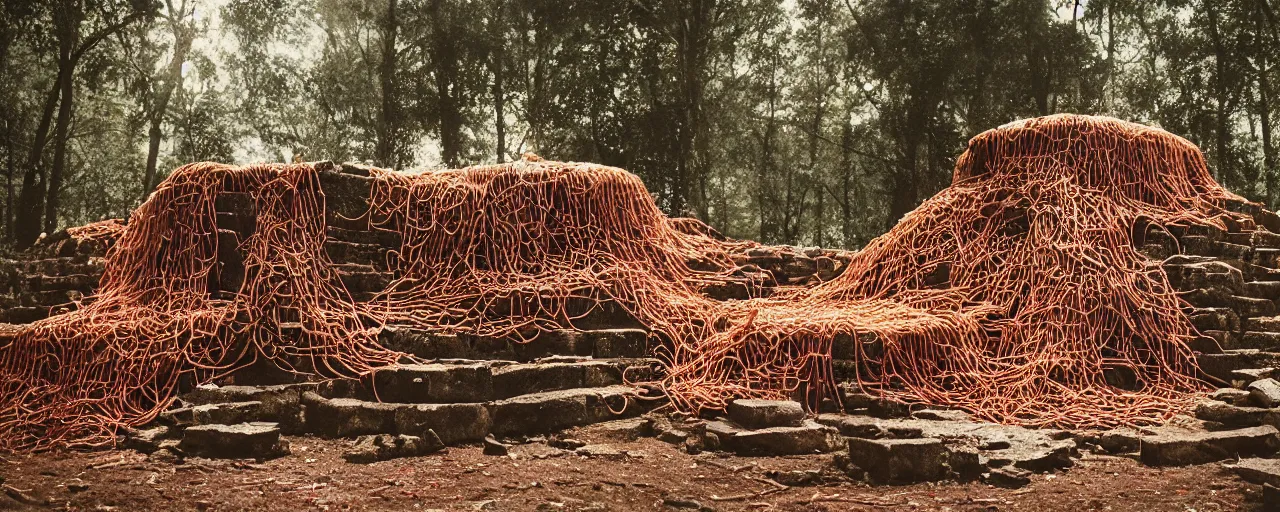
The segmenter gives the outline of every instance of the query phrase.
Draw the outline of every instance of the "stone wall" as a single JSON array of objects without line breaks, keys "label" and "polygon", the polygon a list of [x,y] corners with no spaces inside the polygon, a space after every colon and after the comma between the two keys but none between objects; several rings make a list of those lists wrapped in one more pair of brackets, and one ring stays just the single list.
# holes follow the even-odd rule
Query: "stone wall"
[{"label": "stone wall", "polygon": [[[24,324],[46,317],[50,314],[77,307],[75,302],[92,294],[102,274],[107,245],[98,241],[74,239],[63,231],[45,239],[30,250],[11,259],[0,259],[0,323]],[[370,228],[366,216],[372,181],[367,167],[320,163],[320,183],[326,195],[327,236],[325,248],[345,286],[356,300],[368,300],[394,279],[394,253],[400,249],[401,237],[395,232]],[[733,256],[735,263],[743,266],[733,279],[705,285],[706,295],[722,300],[746,298],[752,294],[766,296],[779,286],[808,286],[837,277],[852,256],[850,251],[782,246],[774,247],[760,246]],[[224,192],[215,200],[220,253],[216,294],[224,297],[237,291],[245,275],[240,252],[236,249],[255,229],[255,204],[248,193]],[[636,322],[623,318],[602,321],[597,327],[634,327]],[[706,263],[690,261],[691,267],[698,268]]]}]

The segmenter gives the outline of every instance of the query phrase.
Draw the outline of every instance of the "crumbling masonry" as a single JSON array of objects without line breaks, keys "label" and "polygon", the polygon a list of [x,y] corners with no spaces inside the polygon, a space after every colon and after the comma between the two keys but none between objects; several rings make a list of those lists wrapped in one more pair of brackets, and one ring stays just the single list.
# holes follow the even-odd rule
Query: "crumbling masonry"
[{"label": "crumbling masonry", "polygon": [[[1057,115],[1004,126],[975,138],[957,164],[955,182],[859,253],[725,240],[697,220],[664,218],[636,178],[618,169],[538,161],[418,174],[327,163],[244,167],[198,164],[179,169],[129,221],[93,224],[50,236],[21,259],[3,262],[2,344],[3,445],[12,450],[124,441],[147,451],[218,452],[227,436],[254,440],[258,457],[283,451],[278,434],[402,436],[368,440],[364,457],[536,433],[636,416],[666,404],[707,417],[691,424],[649,423],[651,432],[698,449],[806,453],[848,448],[851,458],[939,462],[868,475],[875,481],[934,479],[991,461],[981,440],[1010,432],[988,422],[962,447],[944,445],[934,423],[972,416],[997,423],[1060,427],[1109,427],[1157,424],[1191,409],[1211,425],[1241,429],[1238,438],[1213,432],[1206,453],[1274,453],[1279,415],[1229,391],[1196,406],[1202,391],[1264,379],[1280,350],[1280,217],[1217,186],[1196,147],[1163,131],[1103,118]],[[1019,459],[1030,470],[1064,465],[1081,441],[1131,451],[1126,435],[1061,438],[1043,430],[1027,442],[1051,447]],[[745,424],[754,413],[731,406],[737,398],[795,399],[814,411],[862,412],[872,416],[821,415]],[[1177,463],[1152,451],[1151,464]]]}]

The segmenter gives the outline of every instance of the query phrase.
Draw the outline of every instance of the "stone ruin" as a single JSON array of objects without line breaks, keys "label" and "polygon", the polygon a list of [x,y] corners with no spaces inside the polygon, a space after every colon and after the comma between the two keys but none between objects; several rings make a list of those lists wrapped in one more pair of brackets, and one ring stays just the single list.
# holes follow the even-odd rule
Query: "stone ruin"
[{"label": "stone ruin", "polygon": [[[419,359],[353,380],[311,380],[280,370],[265,360],[204,385],[184,384],[177,400],[151,423],[121,432],[118,445],[169,459],[188,457],[269,458],[288,453],[287,434],[353,439],[347,459],[355,463],[426,454],[454,445],[482,443],[487,453],[502,454],[529,442],[590,457],[603,448],[579,445],[559,434],[566,429],[589,425],[678,444],[691,453],[721,449],[743,455],[833,454],[838,469],[876,483],[905,483],[946,479],[979,479],[1000,486],[1025,486],[1031,473],[1069,468],[1082,449],[1133,455],[1152,466],[1197,464],[1246,457],[1234,467],[1250,481],[1280,486],[1280,464],[1273,458],[1280,449],[1280,385],[1274,378],[1280,356],[1280,216],[1249,202],[1235,201],[1225,206],[1253,221],[1249,224],[1145,226],[1135,240],[1144,254],[1158,261],[1185,304],[1184,312],[1201,335],[1191,343],[1204,379],[1219,388],[1199,401],[1192,417],[1180,417],[1164,425],[1096,430],[1030,429],[975,420],[964,411],[901,401],[863,391],[856,383],[860,353],[877,350],[875,334],[839,337],[831,352],[840,392],[809,415],[798,401],[737,399],[723,411],[696,415],[672,410],[659,387],[632,383],[653,381],[664,368],[653,355],[662,341],[622,307],[602,305],[567,329],[546,330],[527,340],[389,325],[379,333],[379,343]],[[10,343],[22,325],[83,306],[80,301],[94,296],[111,238],[80,238],[62,231],[0,266],[0,344]],[[355,221],[370,209],[370,169],[356,165],[319,163],[319,181],[327,199],[324,250],[355,300],[370,299],[394,278],[389,259],[402,243],[398,236]],[[816,248],[744,246],[732,259],[743,268],[738,278],[708,284],[702,291],[716,301],[741,300],[829,282],[846,270],[854,252]],[[219,274],[211,294],[238,289],[243,278],[242,255],[233,249],[256,228],[255,202],[246,194],[228,192],[216,197]],[[1135,387],[1134,376],[1119,368],[1107,373],[1108,382],[1118,388]]]}]

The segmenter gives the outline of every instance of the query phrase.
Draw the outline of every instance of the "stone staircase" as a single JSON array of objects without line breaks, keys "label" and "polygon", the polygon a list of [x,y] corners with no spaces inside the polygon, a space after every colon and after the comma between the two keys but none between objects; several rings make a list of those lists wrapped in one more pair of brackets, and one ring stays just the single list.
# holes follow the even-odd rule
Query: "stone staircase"
[{"label": "stone staircase", "polygon": [[[661,341],[615,303],[583,304],[570,314],[583,314],[573,328],[542,332],[528,341],[389,325],[379,335],[384,346],[414,356],[405,366],[380,372],[360,381],[302,382],[265,364],[252,365],[214,384],[189,390],[149,428],[126,435],[126,442],[150,450],[177,450],[185,428],[220,425],[236,427],[204,429],[213,432],[252,432],[260,442],[265,423],[278,434],[341,437],[377,435],[427,438],[447,445],[479,441],[489,435],[511,438],[553,432],[570,427],[639,415],[664,402],[659,390],[630,384],[656,377],[660,367],[650,356]],[[1189,303],[1188,315],[1205,336],[1194,343],[1205,374],[1240,388],[1280,367],[1280,239],[1280,216],[1239,203],[1230,208],[1251,215],[1254,222],[1234,223],[1225,230],[1196,226],[1147,227],[1140,249],[1162,263],[1171,283]],[[327,251],[338,279],[357,301],[370,300],[395,280],[401,237],[394,231],[372,228],[366,215],[372,178],[367,167],[321,163],[320,182],[326,194]],[[24,324],[76,307],[75,301],[91,295],[103,271],[106,243],[79,241],[61,232],[13,259],[0,259],[0,324]],[[854,253],[813,248],[748,246],[731,258],[740,268],[726,280],[699,284],[706,295],[721,301],[768,295],[784,287],[809,286],[838,277]],[[255,205],[251,195],[233,190],[221,194],[215,202],[220,252],[212,293],[220,297],[236,293],[245,275],[239,246],[256,228]],[[846,387],[838,399],[849,413],[880,418],[922,417],[905,404],[876,399]],[[877,354],[880,342],[870,335],[840,337],[833,346],[837,378],[852,380],[858,368],[856,353]],[[847,422],[802,427],[803,434],[818,439],[837,428],[854,438]],[[765,435],[724,430],[724,439]],[[12,335],[17,325],[0,325],[0,339]],[[710,269],[709,261],[689,261],[690,267]]]},{"label": "stone staircase", "polygon": [[1193,345],[1205,374],[1229,383],[1235,370],[1275,365],[1277,361],[1271,354],[1280,351],[1280,275],[1280,236],[1269,230],[1278,228],[1274,213],[1237,204],[1242,211],[1252,214],[1258,225],[1270,227],[1232,226],[1236,231],[1222,230],[1204,226],[1170,226],[1165,229],[1152,227],[1147,230],[1142,250],[1149,255],[1162,260],[1162,266],[1172,284],[1189,304],[1187,312],[1195,326],[1205,336]]},{"label": "stone staircase", "polygon": [[[269,422],[283,434],[338,438],[375,435],[411,436],[424,439],[437,439],[445,445],[477,442],[490,435],[508,438],[549,433],[576,426],[638,416],[665,402],[657,388],[633,386],[633,382],[651,380],[660,370],[657,361],[648,357],[648,333],[638,329],[619,328],[587,331],[558,330],[545,333],[526,343],[484,337],[435,333],[411,329],[391,329],[383,335],[388,345],[422,358],[422,362],[405,364],[374,373],[364,379],[239,386],[236,381],[265,381],[269,378],[238,372],[223,380],[224,385],[206,384],[186,393],[155,422],[163,432],[146,430],[135,435],[153,439],[180,439],[187,427]],[[178,450],[174,440],[167,445],[125,442],[150,448]]]},{"label": "stone staircase", "polygon": [[[166,450],[180,453],[185,430],[195,427],[201,439],[186,446],[234,446],[237,442],[216,436],[253,435],[252,442],[282,454],[281,445],[263,437],[282,434],[339,437],[380,435],[411,436],[447,444],[476,442],[489,435],[517,437],[558,431],[570,427],[639,415],[665,402],[658,389],[631,385],[659,377],[660,365],[650,357],[658,340],[616,303],[569,305],[575,328],[540,332],[527,341],[388,325],[379,336],[385,346],[412,356],[408,364],[376,373],[359,381],[342,380],[307,382],[260,360],[215,383],[187,391],[149,427],[126,435],[125,443],[147,451]],[[327,236],[324,247],[339,280],[357,301],[371,300],[395,280],[401,236],[394,231],[372,227],[366,214],[373,180],[367,167],[320,163],[320,183],[326,195]],[[15,259],[0,260],[0,324],[26,324],[75,307],[75,301],[92,294],[103,272],[107,243],[79,241],[63,232],[49,238]],[[708,296],[722,301],[769,295],[779,286],[808,286],[837,277],[850,260],[851,252],[814,248],[750,247],[732,257],[741,268],[722,282],[698,283]],[[239,291],[245,272],[240,245],[256,230],[254,197],[242,191],[228,189],[215,199],[219,253],[210,293],[225,299]],[[690,267],[712,269],[708,261],[689,261]],[[0,329],[0,337],[12,336],[18,325]],[[286,335],[300,326],[281,325]]]}]

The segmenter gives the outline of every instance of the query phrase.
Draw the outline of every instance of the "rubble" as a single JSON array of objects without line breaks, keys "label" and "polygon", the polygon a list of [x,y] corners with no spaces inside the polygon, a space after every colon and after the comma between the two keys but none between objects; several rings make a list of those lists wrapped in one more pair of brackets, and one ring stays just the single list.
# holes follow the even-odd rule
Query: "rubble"
[{"label": "rubble", "polygon": [[274,423],[257,422],[229,425],[215,424],[191,426],[183,431],[183,436],[178,448],[187,455],[211,458],[234,458],[269,459],[289,454],[289,446],[287,441],[281,439],[278,425]]},{"label": "rubble", "polygon": [[713,435],[720,448],[741,455],[798,455],[830,452],[844,448],[844,444],[837,429],[809,420],[803,421],[800,426],[786,427],[771,427],[759,429],[745,429],[725,421],[716,421],[706,422],[706,432]]},{"label": "rubble", "polygon": [[1264,378],[1250,383],[1247,388],[1254,403],[1262,407],[1274,407],[1280,403],[1280,383],[1271,378]]},{"label": "rubble", "polygon": [[750,429],[755,429],[771,427],[789,427],[800,426],[805,416],[804,410],[800,403],[787,400],[752,400],[740,399],[732,402],[727,406],[728,418],[740,426]]},{"label": "rubble", "polygon": [[948,452],[943,442],[938,439],[868,439],[850,438],[848,442],[849,457],[852,463],[865,471],[867,476],[875,483],[901,484],[940,480],[948,475]]},{"label": "rubble", "polygon": [[343,458],[347,461],[353,463],[369,463],[397,458],[421,456],[443,450],[445,446],[434,433],[428,430],[426,438],[414,436],[381,434],[361,436],[356,439],[351,450],[344,453]]},{"label": "rubble", "polygon": [[1273,455],[1280,447],[1280,438],[1276,427],[1268,425],[1233,430],[1204,432],[1200,431],[1179,432],[1169,431],[1141,438],[1140,460],[1145,464],[1156,466],[1184,465],[1209,463],[1234,457],[1260,456]]}]

